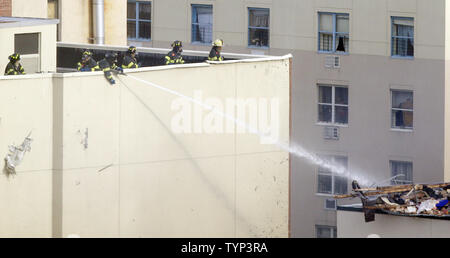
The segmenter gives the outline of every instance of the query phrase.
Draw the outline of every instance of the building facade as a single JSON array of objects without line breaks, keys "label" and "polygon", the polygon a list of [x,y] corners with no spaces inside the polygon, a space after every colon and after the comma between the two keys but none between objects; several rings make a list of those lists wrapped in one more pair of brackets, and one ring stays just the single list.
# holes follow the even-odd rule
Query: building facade
[{"label": "building facade", "polygon": [[[208,50],[213,39],[218,38],[224,39],[226,52],[278,55],[293,53],[292,140],[314,153],[341,164],[362,177],[381,184],[404,182],[429,182],[450,180],[449,126],[450,98],[447,62],[450,58],[450,35],[448,31],[450,7],[446,0],[425,1],[413,0],[273,0],[191,0],[111,1],[105,0],[106,44],[131,44],[139,46],[168,48],[173,40],[183,40],[185,49]],[[336,237],[336,210],[332,195],[349,191],[349,180],[335,175],[302,159],[292,156],[292,190],[291,231],[293,237]],[[92,36],[89,1],[77,1],[59,0],[60,36],[61,41],[87,43]],[[14,5],[24,1],[12,0],[12,15],[21,15]],[[397,181],[388,180],[395,176]]]}]

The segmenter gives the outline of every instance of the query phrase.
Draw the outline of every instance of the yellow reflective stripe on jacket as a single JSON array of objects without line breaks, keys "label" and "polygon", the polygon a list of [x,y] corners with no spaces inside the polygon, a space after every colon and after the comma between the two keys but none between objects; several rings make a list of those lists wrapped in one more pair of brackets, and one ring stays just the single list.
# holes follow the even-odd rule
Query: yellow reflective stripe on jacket
[{"label": "yellow reflective stripe on jacket", "polygon": [[9,69],[6,74],[7,75],[15,75],[18,73],[13,69]]},{"label": "yellow reflective stripe on jacket", "polygon": [[128,69],[133,67],[134,65],[136,69],[137,67],[138,69],[138,65],[133,62],[131,62],[127,65],[122,64],[122,68],[124,69]]},{"label": "yellow reflective stripe on jacket", "polygon": [[223,57],[221,56],[219,57],[215,56],[213,57],[209,57],[209,61],[223,61]]}]

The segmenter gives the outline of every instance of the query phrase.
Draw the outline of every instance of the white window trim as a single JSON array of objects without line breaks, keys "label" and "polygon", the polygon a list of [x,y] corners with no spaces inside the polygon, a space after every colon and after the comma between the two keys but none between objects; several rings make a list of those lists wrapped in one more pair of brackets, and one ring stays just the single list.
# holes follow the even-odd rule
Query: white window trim
[{"label": "white window trim", "polygon": [[330,229],[330,238],[337,238],[337,234],[335,237],[334,232],[335,228],[337,232],[337,227],[333,226],[323,225],[317,225],[316,223],[315,228],[315,234],[317,239],[317,229],[321,227],[324,228]]},{"label": "white window trim", "polygon": [[[324,210],[332,211],[336,211],[337,209],[337,200],[332,198],[328,198],[324,200]],[[334,200],[335,202],[335,208],[328,208],[327,205],[327,201],[330,200]]]},{"label": "white window trim", "polygon": [[[315,191],[317,196],[328,197],[333,197],[336,195],[335,190],[335,176],[341,176],[337,174],[332,172],[324,172],[320,171],[320,166],[317,166],[317,174],[316,179],[317,177],[316,191]],[[319,182],[319,175],[331,175],[332,180],[331,183],[331,193],[320,193],[318,188]],[[331,157],[331,162],[336,163],[336,157],[345,157],[347,160],[347,169],[348,167],[348,156],[336,155],[326,155]],[[347,194],[348,192],[348,179],[347,181]]]},{"label": "white window trim", "polygon": [[[317,107],[318,109],[319,105],[327,106],[331,106],[332,108],[332,118],[331,122],[327,122],[321,121],[319,119],[319,113],[317,114],[317,118],[318,120],[316,124],[320,125],[329,126],[333,126],[348,127],[349,121],[350,104],[349,93],[349,88],[346,86],[336,85],[318,84],[317,86],[318,94],[317,100],[318,98],[319,100],[320,92],[320,87],[331,87],[332,89],[332,96],[331,103],[322,103],[318,100],[317,101]],[[335,89],[338,88],[347,88],[347,95],[348,103],[347,105],[341,104],[336,104],[335,101]],[[335,120],[335,116],[336,106],[339,107],[347,107],[347,122],[346,124],[340,123],[336,123]]]},{"label": "white window trim", "polygon": [[[391,89],[390,89],[390,115],[389,113],[390,121],[390,129],[391,131],[402,132],[413,132],[414,130],[415,121],[414,116],[414,91],[412,90]],[[399,128],[401,127],[395,127],[392,120],[392,111],[399,111],[412,112],[413,114],[413,126],[411,127]],[[412,93],[413,103],[413,107],[412,109],[408,109],[394,108],[393,105],[393,93],[395,92],[408,92]]]},{"label": "white window trim", "polygon": [[[394,162],[401,163],[410,163],[411,165],[411,177],[413,180],[414,176],[414,165],[412,161],[404,160],[389,160],[389,164],[390,172],[391,177],[394,177],[393,172],[393,166],[392,166]],[[402,181],[404,180],[400,180],[398,181]],[[389,183],[391,183],[390,181]],[[412,181],[411,183],[413,183]]]},{"label": "white window trim", "polygon": [[[324,12],[320,12],[319,10],[318,15],[318,53],[334,54],[341,55],[348,55],[350,54],[349,50],[351,41],[350,40],[350,14],[348,13],[344,13]],[[324,50],[320,50],[320,35],[323,34],[327,34],[325,33],[331,34],[333,38],[333,40],[332,44],[333,50],[331,51]],[[348,16],[349,22],[349,33],[337,32],[337,16],[340,15],[344,15]],[[333,19],[332,22],[333,30],[331,31],[321,31],[320,28],[320,19],[322,14],[327,15],[332,15]],[[336,35],[340,34],[348,36],[349,42],[347,51],[337,51],[336,48]]]}]

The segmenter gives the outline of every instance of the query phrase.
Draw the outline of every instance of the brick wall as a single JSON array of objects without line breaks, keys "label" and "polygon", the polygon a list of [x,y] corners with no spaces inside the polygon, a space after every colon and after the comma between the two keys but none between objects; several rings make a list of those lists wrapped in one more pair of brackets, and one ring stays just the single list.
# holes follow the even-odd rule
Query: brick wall
[{"label": "brick wall", "polygon": [[0,0],[0,16],[11,16],[12,12],[12,6],[11,1],[13,0]]}]

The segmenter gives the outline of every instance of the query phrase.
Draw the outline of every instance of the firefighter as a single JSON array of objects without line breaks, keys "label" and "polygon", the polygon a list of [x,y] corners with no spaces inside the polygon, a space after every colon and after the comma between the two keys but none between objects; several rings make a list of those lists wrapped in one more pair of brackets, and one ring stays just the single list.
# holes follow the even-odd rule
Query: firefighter
[{"label": "firefighter", "polygon": [[174,41],[171,46],[173,48],[171,52],[169,52],[165,58],[166,62],[166,65],[179,64],[184,64],[184,60],[183,60],[181,55],[182,51],[182,42],[177,40],[178,41]]},{"label": "firefighter", "polygon": [[211,61],[223,61],[224,59],[222,55],[221,56],[221,52],[223,45],[223,40],[221,39],[216,39],[212,44],[213,46],[209,55],[208,60]]},{"label": "firefighter", "polygon": [[117,53],[106,53],[105,58],[98,62],[98,65],[102,71],[103,71],[106,78],[110,83],[111,85],[115,85],[115,80],[114,80],[111,72],[118,72],[123,73],[123,69],[120,67],[116,66],[117,60]]},{"label": "firefighter", "polygon": [[136,47],[132,46],[130,46],[126,54],[123,59],[122,66],[123,69],[138,68],[139,68],[139,66],[137,62],[136,53],[137,50]]},{"label": "firefighter", "polygon": [[22,75],[26,74],[24,69],[20,62],[21,58],[20,59],[20,54],[16,53],[14,53],[8,57],[10,61],[7,65],[5,69],[5,75]]},{"label": "firefighter", "polygon": [[92,54],[93,53],[88,50],[87,50],[83,52],[82,59],[77,65],[77,70],[81,72],[94,71],[99,71],[100,69],[96,61],[93,59]]}]

